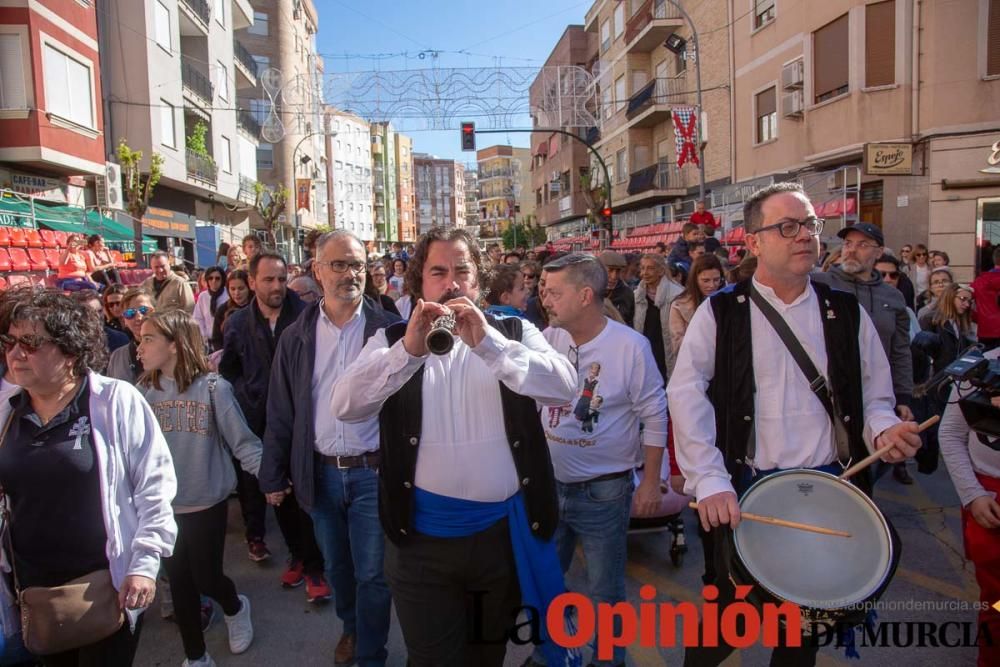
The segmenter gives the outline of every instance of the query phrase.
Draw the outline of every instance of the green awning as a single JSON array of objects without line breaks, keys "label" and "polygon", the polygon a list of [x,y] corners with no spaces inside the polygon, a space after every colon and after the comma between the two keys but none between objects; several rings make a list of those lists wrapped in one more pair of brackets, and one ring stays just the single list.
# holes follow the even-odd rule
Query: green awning
[{"label": "green awning", "polygon": [[8,227],[16,227],[33,228],[35,227],[32,216],[31,206],[29,202],[9,195],[0,196],[0,225]]},{"label": "green awning", "polygon": [[[36,200],[33,207],[30,201],[8,196],[0,197],[0,225],[34,228],[41,227],[58,231],[88,235],[97,233],[103,236],[108,247],[125,252],[134,252],[134,235],[131,229],[112,218],[102,215],[95,209],[85,209],[74,206],[42,203]],[[157,241],[147,236],[143,236],[143,253],[149,253],[157,251]]]}]

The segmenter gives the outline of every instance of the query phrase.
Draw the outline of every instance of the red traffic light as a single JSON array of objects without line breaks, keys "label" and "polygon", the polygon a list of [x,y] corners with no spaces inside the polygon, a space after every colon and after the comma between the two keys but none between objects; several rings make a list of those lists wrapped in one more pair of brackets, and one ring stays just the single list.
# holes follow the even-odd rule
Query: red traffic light
[{"label": "red traffic light", "polygon": [[603,217],[607,218],[611,218],[612,216],[612,208],[610,207],[604,207],[601,212]]},{"label": "red traffic light", "polygon": [[475,125],[471,122],[461,122],[461,146],[463,151],[476,151],[475,138]]},{"label": "red traffic light", "polygon": [[473,133],[474,131],[474,125],[471,123],[463,123],[462,126],[462,131],[465,133]]}]

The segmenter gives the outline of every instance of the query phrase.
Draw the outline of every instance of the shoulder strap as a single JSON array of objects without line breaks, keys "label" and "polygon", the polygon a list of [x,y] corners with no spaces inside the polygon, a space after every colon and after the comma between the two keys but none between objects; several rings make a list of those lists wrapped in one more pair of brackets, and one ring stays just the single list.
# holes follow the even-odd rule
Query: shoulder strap
[{"label": "shoulder strap", "polygon": [[823,405],[833,424],[838,458],[849,463],[850,455],[846,431],[837,417],[831,394],[826,379],[818,370],[785,320],[763,296],[751,284],[750,295],[753,302],[761,311],[788,350],[809,383],[809,387]]}]

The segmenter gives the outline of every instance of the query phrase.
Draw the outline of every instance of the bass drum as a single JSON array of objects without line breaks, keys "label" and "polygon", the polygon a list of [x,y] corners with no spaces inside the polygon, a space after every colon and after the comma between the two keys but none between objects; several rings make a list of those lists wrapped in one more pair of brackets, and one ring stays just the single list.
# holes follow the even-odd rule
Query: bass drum
[{"label": "bass drum", "polygon": [[736,583],[754,586],[752,597],[758,602],[793,602],[801,608],[804,624],[815,621],[857,624],[864,622],[870,603],[878,599],[890,582],[899,560],[899,540],[890,524],[872,500],[854,485],[826,472],[811,470],[787,470],[763,477],[747,489],[740,501],[741,511],[821,526],[850,533],[850,537],[831,536],[751,521],[741,521],[733,535],[734,544],[732,573]]}]

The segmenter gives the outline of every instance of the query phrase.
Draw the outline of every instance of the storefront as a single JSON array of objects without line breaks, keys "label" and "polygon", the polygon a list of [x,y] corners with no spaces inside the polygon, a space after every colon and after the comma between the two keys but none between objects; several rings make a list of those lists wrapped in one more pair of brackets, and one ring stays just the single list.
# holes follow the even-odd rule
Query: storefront
[{"label": "storefront", "polygon": [[167,252],[180,261],[191,267],[195,264],[196,236],[196,219],[194,215],[159,207],[150,206],[142,219],[143,234],[155,239],[159,249]]}]

